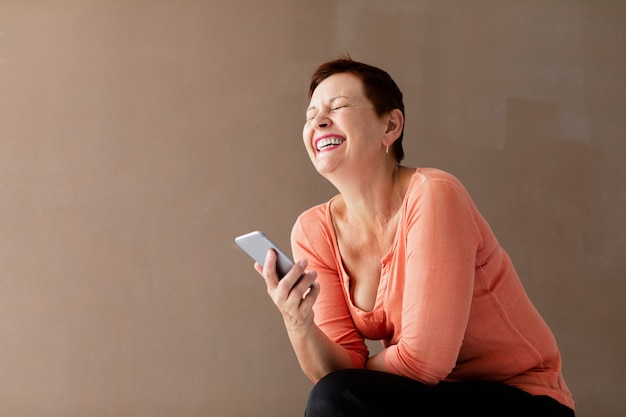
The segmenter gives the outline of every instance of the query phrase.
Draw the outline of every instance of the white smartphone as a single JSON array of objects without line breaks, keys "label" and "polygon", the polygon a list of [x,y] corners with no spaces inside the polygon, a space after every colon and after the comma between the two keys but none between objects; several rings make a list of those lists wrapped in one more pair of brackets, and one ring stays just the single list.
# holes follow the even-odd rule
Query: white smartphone
[{"label": "white smartphone", "polygon": [[262,232],[260,231],[254,231],[235,238],[235,242],[250,256],[257,262],[262,265],[264,264],[267,253],[269,249],[275,250],[277,257],[277,273],[280,279],[284,277],[294,264],[290,257],[287,255]]}]

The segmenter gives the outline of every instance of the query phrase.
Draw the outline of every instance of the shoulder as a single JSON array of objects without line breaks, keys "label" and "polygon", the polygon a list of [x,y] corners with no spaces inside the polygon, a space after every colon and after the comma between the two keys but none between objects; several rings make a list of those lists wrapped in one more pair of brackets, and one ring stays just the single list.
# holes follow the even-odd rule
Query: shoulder
[{"label": "shoulder", "polygon": [[459,179],[452,174],[443,170],[435,168],[417,168],[412,175],[407,192],[408,197],[425,194],[436,195],[449,193],[456,194],[460,194],[466,197],[470,197]]},{"label": "shoulder", "polygon": [[411,184],[419,186],[428,183],[442,184],[444,187],[446,183],[459,186],[463,186],[462,185],[459,179],[451,173],[437,168],[426,167],[424,168],[416,168],[413,174]]},{"label": "shoulder", "polygon": [[435,213],[443,214],[444,213],[458,213],[460,210],[465,212],[474,210],[474,204],[471,197],[461,182],[455,175],[437,168],[417,168],[413,175],[405,197],[406,208],[410,212],[415,210],[422,211],[428,207]]},{"label": "shoulder", "polygon": [[291,231],[291,243],[293,255],[296,259],[300,259],[304,258],[308,259],[311,265],[325,265],[333,259],[334,247],[334,233],[332,223],[329,212],[330,202],[315,206],[303,212],[297,219]]},{"label": "shoulder", "polygon": [[308,229],[315,226],[328,221],[329,217],[330,201],[314,206],[306,210],[298,216],[296,220],[296,224],[303,228]]},{"label": "shoulder", "polygon": [[321,241],[319,240],[328,241],[332,235],[332,222],[330,214],[330,208],[331,200],[329,201],[312,207],[306,210],[298,216],[293,226],[291,235],[292,243],[299,242],[303,244],[307,242],[310,244]]},{"label": "shoulder", "polygon": [[457,240],[462,234],[464,242],[475,241],[478,246],[480,242],[482,233],[487,229],[482,228],[483,220],[470,195],[456,176],[442,170],[430,168],[417,169],[405,199],[403,218],[408,229],[434,233],[440,238],[444,236],[454,236]]}]

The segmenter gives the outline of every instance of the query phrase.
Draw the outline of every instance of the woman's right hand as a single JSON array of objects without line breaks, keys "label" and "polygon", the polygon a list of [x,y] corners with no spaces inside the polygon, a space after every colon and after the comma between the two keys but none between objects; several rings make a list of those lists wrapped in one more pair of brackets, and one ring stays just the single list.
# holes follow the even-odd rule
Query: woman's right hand
[{"label": "woman's right hand", "polygon": [[323,377],[334,370],[347,368],[353,366],[351,356],[343,347],[331,341],[317,326],[314,322],[313,306],[320,292],[320,284],[316,282],[317,271],[306,271],[307,264],[305,260],[296,263],[280,281],[276,272],[276,253],[271,249],[267,255],[263,266],[255,263],[255,269],[264,277],[269,295],[282,314],[290,340],[299,362],[304,372],[313,382],[317,382]]},{"label": "woman's right hand", "polygon": [[306,271],[307,260],[298,261],[283,278],[279,280],[276,270],[276,253],[272,250],[268,250],[264,265],[255,264],[255,269],[264,277],[270,297],[281,313],[288,331],[304,331],[313,324],[313,306],[320,291],[319,285],[316,281],[317,272],[313,271]]}]

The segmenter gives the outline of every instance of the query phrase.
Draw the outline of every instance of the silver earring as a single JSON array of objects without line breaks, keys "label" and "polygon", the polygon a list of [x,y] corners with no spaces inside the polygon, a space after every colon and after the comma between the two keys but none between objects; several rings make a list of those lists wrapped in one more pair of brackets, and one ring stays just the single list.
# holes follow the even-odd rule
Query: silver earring
[{"label": "silver earring", "polygon": [[389,146],[386,146],[386,153],[388,156],[389,152]]}]

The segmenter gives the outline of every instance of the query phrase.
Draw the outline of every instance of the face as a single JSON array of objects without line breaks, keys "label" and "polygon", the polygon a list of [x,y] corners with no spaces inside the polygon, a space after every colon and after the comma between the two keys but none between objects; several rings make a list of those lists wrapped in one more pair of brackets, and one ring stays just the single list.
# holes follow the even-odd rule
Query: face
[{"label": "face", "polygon": [[376,113],[372,104],[364,94],[362,81],[356,76],[348,73],[339,73],[329,77],[320,83],[313,93],[306,115],[306,120],[303,130],[303,140],[309,156],[319,173],[323,175],[341,170],[352,169],[359,170],[384,154],[383,140],[387,125]]}]

